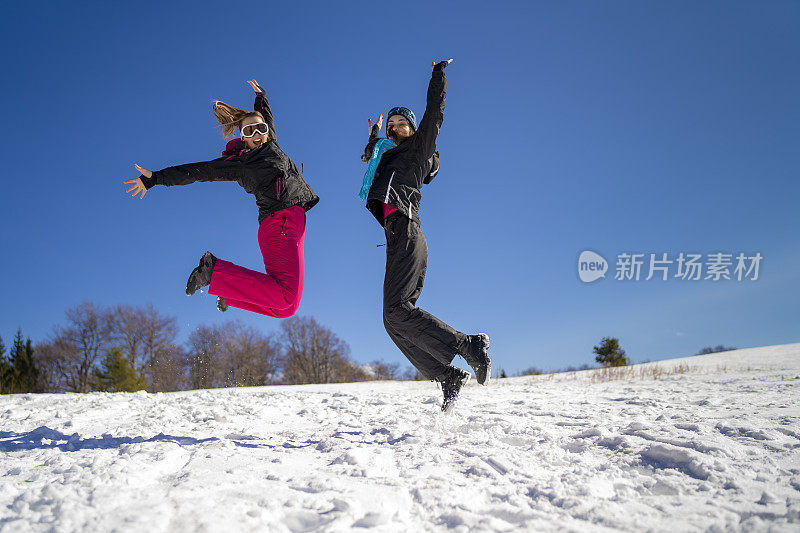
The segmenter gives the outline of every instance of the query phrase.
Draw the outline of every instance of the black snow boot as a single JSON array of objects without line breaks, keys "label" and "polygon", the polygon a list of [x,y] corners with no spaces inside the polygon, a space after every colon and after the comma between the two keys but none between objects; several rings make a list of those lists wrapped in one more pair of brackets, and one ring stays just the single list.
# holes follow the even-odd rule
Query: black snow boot
[{"label": "black snow boot", "polygon": [[208,250],[201,258],[198,266],[191,273],[188,279],[186,289],[186,294],[189,296],[193,295],[197,290],[210,284],[212,274],[216,259]]},{"label": "black snow boot", "polygon": [[475,373],[477,382],[481,385],[486,385],[490,379],[491,371],[491,361],[488,354],[489,342],[489,337],[484,333],[480,333],[475,335],[470,335],[470,345],[468,353],[463,356],[466,361],[473,369]]},{"label": "black snow boot", "polygon": [[229,307],[225,302],[224,298],[218,295],[217,300],[217,307],[220,312],[225,312],[227,311]]},{"label": "black snow boot", "polygon": [[449,372],[444,375],[439,381],[441,385],[444,397],[442,406],[441,408],[443,412],[448,412],[457,398],[462,387],[467,383],[470,378],[470,374],[456,367],[450,367]]}]

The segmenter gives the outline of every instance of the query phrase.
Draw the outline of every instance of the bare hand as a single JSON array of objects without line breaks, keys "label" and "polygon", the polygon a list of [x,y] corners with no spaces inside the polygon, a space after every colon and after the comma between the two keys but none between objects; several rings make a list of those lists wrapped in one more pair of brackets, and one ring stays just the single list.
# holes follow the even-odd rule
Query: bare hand
[{"label": "bare hand", "polygon": [[[452,57],[451,59],[444,61],[440,62],[445,64],[442,65],[442,70],[447,66],[453,61]],[[433,71],[437,63],[436,62],[432,62],[431,65]]]},{"label": "bare hand", "polygon": [[259,93],[264,92],[260,85],[258,83],[255,79],[250,79],[252,80],[247,80],[247,82],[256,93]]},{"label": "bare hand", "polygon": [[[380,114],[379,117],[378,121],[376,123],[379,133],[382,126],[384,118],[384,114]],[[371,119],[368,119],[368,132],[371,136],[372,132],[372,124]]]},{"label": "bare hand", "polygon": [[136,178],[134,179],[128,180],[123,183],[128,184],[132,184],[134,185],[126,190],[126,194],[133,191],[132,197],[136,197],[137,194],[141,193],[140,198],[143,198],[147,191],[142,182],[140,178]]},{"label": "bare hand", "polygon": [[138,171],[148,179],[152,177],[152,172],[142,167],[141,167],[137,164],[134,165],[137,171]]},{"label": "bare hand", "polygon": [[[140,178],[134,178],[136,179],[127,180],[123,183],[128,184],[132,184],[132,186],[126,190],[126,194],[133,191],[132,196],[136,198],[136,195],[141,193],[140,199],[144,197],[147,191],[145,187]],[[152,175],[152,172],[139,166],[140,165],[135,165],[135,168],[144,176],[149,179]]]}]

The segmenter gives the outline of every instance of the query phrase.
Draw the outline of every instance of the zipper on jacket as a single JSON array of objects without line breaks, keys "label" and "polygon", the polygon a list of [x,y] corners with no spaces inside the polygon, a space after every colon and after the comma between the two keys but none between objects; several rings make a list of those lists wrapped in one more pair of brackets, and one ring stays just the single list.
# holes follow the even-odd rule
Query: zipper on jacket
[{"label": "zipper on jacket", "polygon": [[280,194],[281,182],[281,178],[282,177],[278,176],[276,186],[276,192],[277,200],[280,200]]}]

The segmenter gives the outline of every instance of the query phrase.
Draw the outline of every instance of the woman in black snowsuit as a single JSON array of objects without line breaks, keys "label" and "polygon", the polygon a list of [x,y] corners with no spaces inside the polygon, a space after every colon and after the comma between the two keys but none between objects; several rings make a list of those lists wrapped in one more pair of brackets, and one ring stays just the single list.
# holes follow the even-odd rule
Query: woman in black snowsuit
[{"label": "woman in black snowsuit", "polygon": [[[456,354],[461,355],[474,370],[478,382],[483,385],[490,379],[491,363],[488,355],[489,337],[485,334],[468,335],[458,331],[415,305],[423,287],[427,258],[427,244],[420,227],[419,212],[422,185],[432,181],[439,169],[436,141],[443,119],[446,90],[445,68],[452,60],[432,64],[432,75],[428,88],[426,109],[418,127],[413,113],[407,108],[397,107],[390,110],[387,116],[387,137],[397,145],[381,154],[367,198],[366,207],[384,228],[387,246],[386,272],[384,281],[383,310],[384,325],[391,339],[424,377],[441,383],[444,396],[442,410],[447,410],[469,378],[470,374],[450,365]],[[370,142],[365,150],[365,159],[370,160],[383,117],[373,126],[370,121]]]}]

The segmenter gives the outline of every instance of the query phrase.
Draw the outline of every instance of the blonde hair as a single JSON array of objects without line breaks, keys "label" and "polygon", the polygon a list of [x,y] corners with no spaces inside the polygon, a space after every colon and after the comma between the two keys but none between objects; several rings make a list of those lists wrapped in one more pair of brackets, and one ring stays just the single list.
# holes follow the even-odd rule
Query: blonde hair
[{"label": "blonde hair", "polygon": [[234,107],[221,101],[214,101],[213,106],[213,112],[222,130],[223,137],[227,138],[232,136],[237,128],[240,129],[242,121],[247,118],[254,117],[259,117],[263,122],[264,118],[260,112],[252,111],[248,111]]}]

